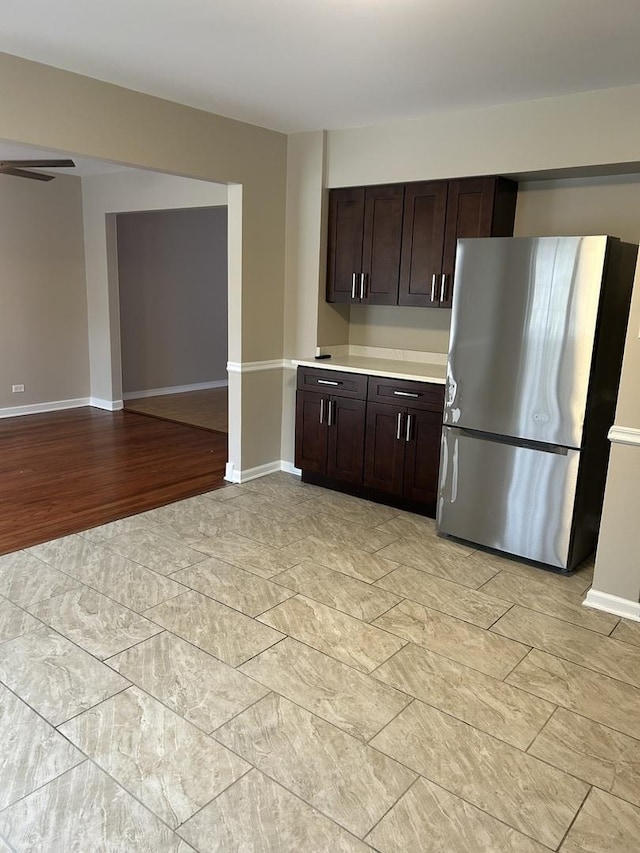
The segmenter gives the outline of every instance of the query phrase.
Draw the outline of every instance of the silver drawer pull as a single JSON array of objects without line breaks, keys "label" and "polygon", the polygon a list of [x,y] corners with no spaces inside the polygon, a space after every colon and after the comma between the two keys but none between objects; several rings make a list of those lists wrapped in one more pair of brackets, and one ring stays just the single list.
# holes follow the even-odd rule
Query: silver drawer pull
[{"label": "silver drawer pull", "polygon": [[338,381],[319,379],[316,380],[318,384],[334,386],[338,386],[342,383]]},{"label": "silver drawer pull", "polygon": [[392,393],[396,396],[412,398],[419,398],[420,394],[418,393],[395,390]]},{"label": "silver drawer pull", "polygon": [[401,439],[402,425],[402,413],[398,411],[397,418],[397,424],[396,439],[399,440]]}]

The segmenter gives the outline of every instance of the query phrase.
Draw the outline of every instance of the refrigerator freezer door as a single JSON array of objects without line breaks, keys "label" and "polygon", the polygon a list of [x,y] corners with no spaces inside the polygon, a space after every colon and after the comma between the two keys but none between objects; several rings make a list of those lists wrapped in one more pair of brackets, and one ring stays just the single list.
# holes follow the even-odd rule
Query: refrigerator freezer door
[{"label": "refrigerator freezer door", "polygon": [[580,451],[557,447],[550,451],[528,446],[501,443],[492,437],[483,437],[453,428],[444,427],[443,431],[437,518],[439,530],[466,540],[561,568],[567,568]]},{"label": "refrigerator freezer door", "polygon": [[501,238],[460,240],[458,244],[444,423],[486,432],[572,447],[582,447],[582,435],[607,244],[607,237],[588,237]]}]

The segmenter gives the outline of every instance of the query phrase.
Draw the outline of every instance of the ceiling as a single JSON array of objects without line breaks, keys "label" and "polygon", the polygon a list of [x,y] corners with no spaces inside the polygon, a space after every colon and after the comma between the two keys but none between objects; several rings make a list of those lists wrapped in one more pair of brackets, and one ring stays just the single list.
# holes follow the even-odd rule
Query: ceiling
[{"label": "ceiling", "polygon": [[0,50],[143,92],[285,132],[324,128],[330,129],[405,119],[447,109],[461,109],[640,83],[640,12],[637,0],[241,0],[28,0],[4,0],[0,38]]}]

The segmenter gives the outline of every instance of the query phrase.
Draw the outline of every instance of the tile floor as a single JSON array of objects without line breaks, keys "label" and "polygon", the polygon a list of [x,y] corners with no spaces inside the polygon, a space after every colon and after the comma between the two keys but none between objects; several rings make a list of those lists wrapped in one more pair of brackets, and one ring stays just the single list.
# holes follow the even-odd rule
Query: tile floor
[{"label": "tile floor", "polygon": [[0,850],[81,853],[120,851],[227,853],[365,853],[544,853],[637,853],[640,835],[640,626],[580,606],[592,576],[589,564],[567,578],[437,538],[433,521],[300,483],[289,475],[281,474],[230,487],[0,558]]}]

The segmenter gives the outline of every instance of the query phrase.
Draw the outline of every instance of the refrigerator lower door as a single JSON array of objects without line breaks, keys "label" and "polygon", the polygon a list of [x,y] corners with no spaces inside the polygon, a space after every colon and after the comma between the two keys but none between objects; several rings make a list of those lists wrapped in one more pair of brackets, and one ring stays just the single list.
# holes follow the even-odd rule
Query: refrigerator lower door
[{"label": "refrigerator lower door", "polygon": [[438,529],[442,532],[476,543],[560,568],[567,568],[580,453],[574,449],[514,442],[494,436],[445,426],[443,430],[437,517]]}]

